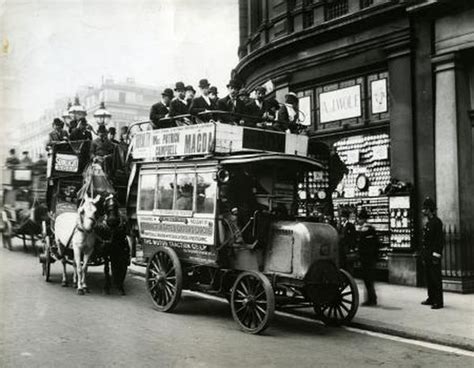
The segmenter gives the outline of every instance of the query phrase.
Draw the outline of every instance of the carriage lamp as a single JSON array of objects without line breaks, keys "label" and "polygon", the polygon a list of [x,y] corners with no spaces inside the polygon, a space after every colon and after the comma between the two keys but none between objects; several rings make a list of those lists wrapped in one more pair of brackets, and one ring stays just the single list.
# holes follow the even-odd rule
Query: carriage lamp
[{"label": "carriage lamp", "polygon": [[104,125],[106,126],[110,120],[112,116],[106,109],[105,107],[105,103],[103,100],[100,105],[100,108],[95,112],[93,116],[96,118],[96,121],[98,125]]},{"label": "carriage lamp", "polygon": [[74,102],[74,103],[68,110],[69,114],[72,119],[77,120],[86,116],[88,114],[87,113],[84,107],[80,103],[79,98],[80,97],[76,96]]}]

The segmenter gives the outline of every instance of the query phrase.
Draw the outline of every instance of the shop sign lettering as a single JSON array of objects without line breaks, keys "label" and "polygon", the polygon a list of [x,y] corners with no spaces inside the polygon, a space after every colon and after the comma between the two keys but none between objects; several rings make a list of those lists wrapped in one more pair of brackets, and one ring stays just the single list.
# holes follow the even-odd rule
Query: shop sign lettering
[{"label": "shop sign lettering", "polygon": [[357,117],[361,117],[361,89],[360,85],[353,86],[319,94],[320,106],[320,122],[324,123]]},{"label": "shop sign lettering", "polygon": [[133,157],[137,159],[141,158],[150,159],[174,156],[186,156],[200,154],[204,154],[212,152],[213,146],[215,128],[214,124],[201,124],[197,125],[177,127],[164,129],[159,129],[151,131],[140,132],[136,134],[134,138]]}]

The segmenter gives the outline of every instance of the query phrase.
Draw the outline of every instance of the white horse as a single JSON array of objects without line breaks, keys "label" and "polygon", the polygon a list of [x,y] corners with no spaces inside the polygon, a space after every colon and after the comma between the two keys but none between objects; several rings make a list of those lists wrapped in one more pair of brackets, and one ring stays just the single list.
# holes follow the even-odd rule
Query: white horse
[{"label": "white horse", "polygon": [[96,224],[96,214],[97,210],[96,205],[100,198],[99,194],[93,199],[85,194],[84,200],[77,213],[64,213],[58,216],[55,221],[55,233],[60,253],[62,257],[63,270],[62,277],[62,285],[67,287],[67,279],[65,249],[71,242],[74,255],[73,267],[74,267],[73,281],[77,286],[77,293],[84,296],[84,292],[88,290],[86,282],[86,277],[89,258],[93,252],[96,239],[94,228]]}]

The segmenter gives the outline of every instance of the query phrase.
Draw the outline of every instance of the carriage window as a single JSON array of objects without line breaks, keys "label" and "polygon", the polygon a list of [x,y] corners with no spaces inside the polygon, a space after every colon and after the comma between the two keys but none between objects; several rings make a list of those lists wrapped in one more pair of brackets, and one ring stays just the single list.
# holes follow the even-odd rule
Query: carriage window
[{"label": "carriage window", "polygon": [[157,182],[156,175],[152,175],[148,174],[149,175],[142,175],[141,178],[140,187],[139,210],[144,211],[149,211],[153,210],[154,204],[154,199],[156,183]]},{"label": "carriage window", "polygon": [[191,211],[193,208],[194,186],[194,174],[186,174],[177,174],[177,191],[175,207],[176,210],[184,210]]},{"label": "carriage window", "polygon": [[174,188],[174,174],[161,174],[157,176],[158,185],[157,183],[158,192],[157,193],[157,197],[156,208],[159,209],[165,209],[169,210],[173,208]]},{"label": "carriage window", "polygon": [[207,213],[211,214],[214,213],[214,202],[216,195],[216,183],[213,179],[213,173],[197,173],[197,194],[196,213]]}]

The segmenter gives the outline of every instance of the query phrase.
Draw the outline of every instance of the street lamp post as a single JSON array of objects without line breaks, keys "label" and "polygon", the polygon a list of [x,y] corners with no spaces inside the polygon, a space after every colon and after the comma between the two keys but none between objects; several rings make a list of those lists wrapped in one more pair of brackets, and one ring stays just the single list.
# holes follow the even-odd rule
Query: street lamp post
[{"label": "street lamp post", "polygon": [[100,104],[100,107],[94,114],[95,119],[96,117],[96,121],[99,126],[102,125],[107,126],[107,125],[110,120],[112,116],[106,109],[105,107],[105,103],[103,100]]}]

